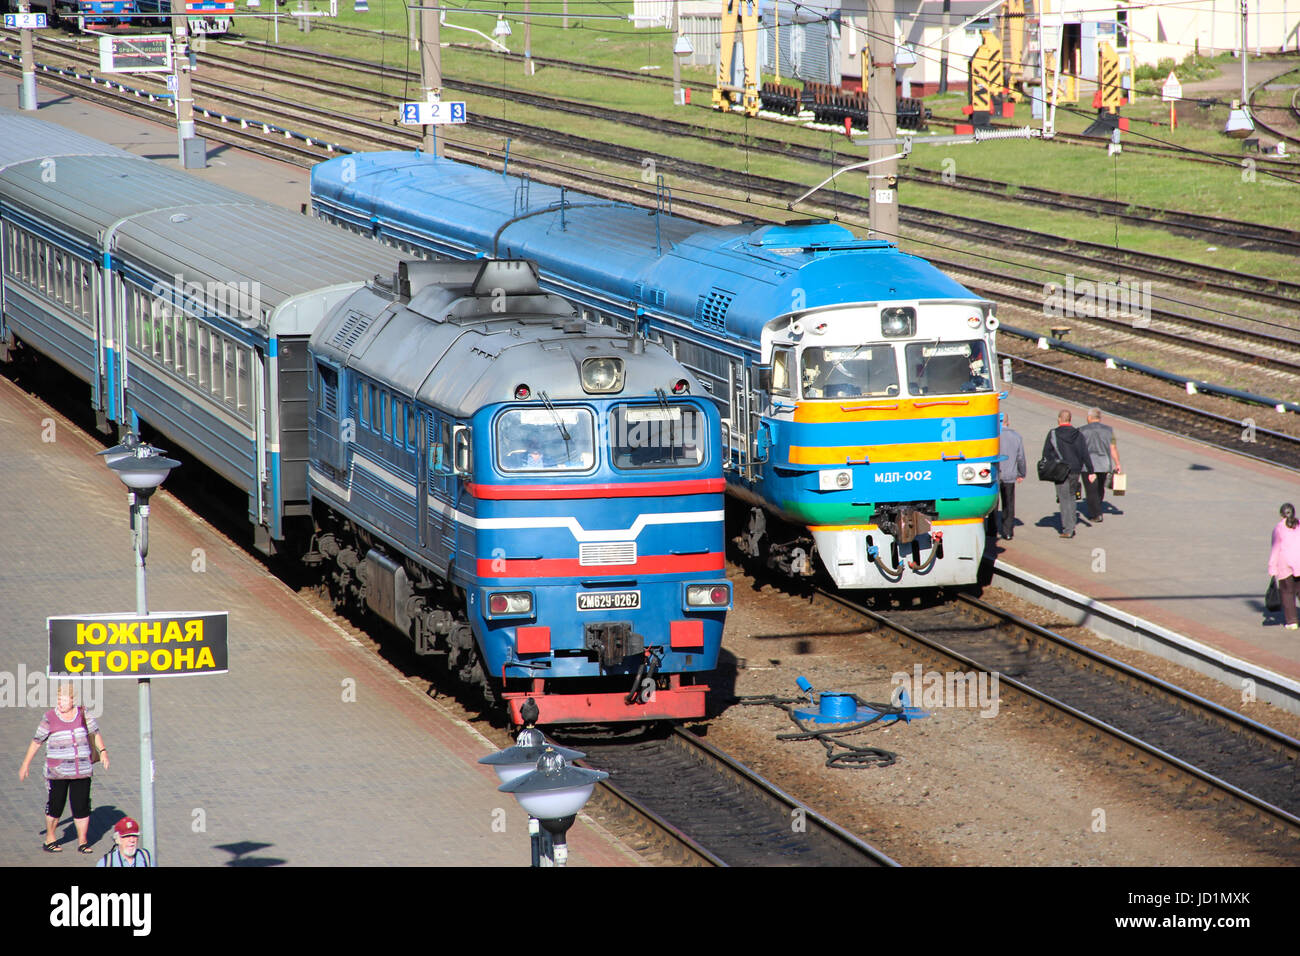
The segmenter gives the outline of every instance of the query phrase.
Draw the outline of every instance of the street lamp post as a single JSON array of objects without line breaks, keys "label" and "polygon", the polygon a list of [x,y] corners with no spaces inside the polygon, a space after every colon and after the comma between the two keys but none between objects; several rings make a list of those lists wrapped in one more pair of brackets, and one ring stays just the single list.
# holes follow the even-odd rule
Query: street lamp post
[{"label": "street lamp post", "polygon": [[[515,745],[481,758],[478,763],[491,766],[504,785],[537,769],[539,759],[548,748],[569,760],[578,759],[586,755],[582,752],[557,746],[549,742],[539,730],[531,726],[527,726],[518,733]],[[537,818],[529,814],[529,827],[531,854],[531,866],[536,867],[541,866],[541,826]]]},{"label": "street lamp post", "polygon": [[556,748],[547,745],[537,762],[536,769],[499,786],[499,791],[513,794],[531,818],[536,818],[551,837],[552,852],[541,859],[540,866],[565,867],[568,855],[566,836],[578,813],[590,798],[595,783],[608,777],[609,773],[570,766]]},{"label": "street lamp post", "polygon": [[[99,453],[127,487],[136,569],[137,615],[148,615],[145,569],[148,550],[149,499],[179,462],[164,456],[161,450],[142,442],[133,433],[128,435],[122,444]],[[144,847],[158,866],[153,785],[153,761],[150,682],[146,677],[138,680],[141,799],[141,817]]]}]

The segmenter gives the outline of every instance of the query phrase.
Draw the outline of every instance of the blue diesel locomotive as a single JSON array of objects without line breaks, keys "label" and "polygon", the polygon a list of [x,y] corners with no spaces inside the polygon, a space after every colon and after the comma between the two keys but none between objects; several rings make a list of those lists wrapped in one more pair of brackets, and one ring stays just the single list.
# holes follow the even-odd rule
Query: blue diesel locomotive
[{"label": "blue diesel locomotive", "polygon": [[404,263],[393,250],[30,117],[0,109],[0,363],[30,348],[87,383],[87,399],[104,431],[151,428],[246,494],[254,541],[261,550],[325,567],[338,600],[368,608],[412,636],[421,652],[446,654],[459,672],[495,694],[535,696],[545,722],[703,716],[706,674],[714,669],[731,592],[723,574],[722,478],[717,415],[690,374],[659,347],[581,320],[569,305],[541,292],[525,263]]},{"label": "blue diesel locomotive", "polygon": [[395,287],[372,283],[349,298],[315,331],[311,348],[315,366],[310,484],[322,529],[317,554],[328,561],[335,595],[353,594],[412,638],[419,652],[448,654],[450,666],[489,695],[503,694],[517,723],[524,700],[534,698],[544,723],[703,717],[706,686],[697,680],[715,668],[730,594],[722,551],[725,485],[716,443],[718,416],[711,402],[693,396],[686,371],[660,348],[645,349],[640,339],[584,321],[567,301],[541,291],[533,265],[520,261],[474,260],[454,263],[404,262]]},{"label": "blue diesel locomotive", "polygon": [[881,589],[956,586],[974,583],[984,548],[984,520],[995,505],[999,427],[993,307],[930,265],[884,242],[858,239],[841,226],[817,220],[767,226],[710,227],[641,208],[425,155],[389,152],[352,155],[324,162],[312,170],[312,194],[316,215],[405,248],[424,248],[444,257],[523,256],[540,263],[544,287],[578,303],[586,316],[659,342],[697,375],[721,411],[729,491],[751,507],[736,541],[743,551],[793,575],[812,575],[819,563],[839,587]]}]

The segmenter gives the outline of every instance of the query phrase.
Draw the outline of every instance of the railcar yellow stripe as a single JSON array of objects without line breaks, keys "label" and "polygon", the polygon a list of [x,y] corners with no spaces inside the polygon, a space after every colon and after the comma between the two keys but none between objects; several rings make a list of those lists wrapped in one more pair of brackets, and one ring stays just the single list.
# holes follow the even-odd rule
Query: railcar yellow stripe
[{"label": "railcar yellow stripe", "polygon": [[999,410],[999,396],[994,393],[966,396],[942,396],[899,399],[844,399],[796,403],[793,421],[803,423],[818,423],[913,419],[958,416],[995,415]]},{"label": "railcar yellow stripe", "polygon": [[940,442],[905,443],[864,446],[790,446],[789,463],[803,465],[844,465],[849,462],[860,463],[865,460],[873,464],[921,461],[939,461],[945,456],[964,455],[966,459],[990,458],[999,455],[999,439],[992,439]]},{"label": "railcar yellow stripe", "polygon": [[[815,532],[860,531],[878,531],[878,524],[855,525],[818,526],[810,525],[808,530]],[[957,525],[979,524],[983,523],[985,518],[978,518],[946,520],[932,520],[932,526],[938,530]]]}]

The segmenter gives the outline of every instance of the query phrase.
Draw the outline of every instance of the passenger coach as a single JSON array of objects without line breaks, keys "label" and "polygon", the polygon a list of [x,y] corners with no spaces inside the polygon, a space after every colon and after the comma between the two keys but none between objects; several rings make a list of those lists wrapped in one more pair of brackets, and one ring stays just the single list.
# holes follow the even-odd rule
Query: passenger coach
[{"label": "passenger coach", "polygon": [[257,546],[270,554],[294,534],[310,534],[310,510],[307,498],[307,340],[330,309],[375,273],[392,274],[398,261],[396,253],[268,204],[175,171],[60,127],[6,110],[0,112],[0,246],[3,250],[4,289],[0,312],[0,361],[23,342],[50,358],[87,384],[90,403],[105,431],[149,425],[246,493]]}]

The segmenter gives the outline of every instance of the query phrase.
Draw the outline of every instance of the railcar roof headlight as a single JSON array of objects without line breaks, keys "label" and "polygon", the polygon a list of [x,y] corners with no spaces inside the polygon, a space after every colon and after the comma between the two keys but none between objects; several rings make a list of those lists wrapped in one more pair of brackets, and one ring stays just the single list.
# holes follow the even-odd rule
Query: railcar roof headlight
[{"label": "railcar roof headlight", "polygon": [[527,400],[531,395],[531,391],[529,385],[522,383],[516,386],[514,393],[515,400]]},{"label": "railcar roof headlight", "polygon": [[615,357],[592,357],[584,360],[581,367],[581,384],[586,393],[615,393],[622,390],[624,379],[624,365],[622,359]]},{"label": "railcar roof headlight", "polygon": [[881,323],[882,335],[886,337],[906,337],[914,335],[916,331],[916,309],[911,307],[890,307],[881,310]]}]

